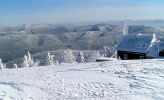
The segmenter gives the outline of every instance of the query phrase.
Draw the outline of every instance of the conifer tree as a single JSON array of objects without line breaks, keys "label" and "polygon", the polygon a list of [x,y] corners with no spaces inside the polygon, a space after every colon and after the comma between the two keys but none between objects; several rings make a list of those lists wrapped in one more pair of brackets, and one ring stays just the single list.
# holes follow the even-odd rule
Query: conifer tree
[{"label": "conifer tree", "polygon": [[38,66],[39,64],[38,60],[37,62],[34,62],[32,56],[31,58],[31,53],[28,51],[27,55],[24,56],[23,65],[23,67],[29,67]]},{"label": "conifer tree", "polygon": [[80,63],[84,63],[85,61],[85,60],[84,56],[82,52],[80,52],[79,57],[79,61]]},{"label": "conifer tree", "polygon": [[47,62],[48,65],[54,65],[54,55],[51,55],[49,51],[48,50]]},{"label": "conifer tree", "polygon": [[64,62],[67,63],[73,63],[71,64],[76,63],[77,63],[76,60],[76,58],[71,49],[66,49],[68,50],[64,51]]},{"label": "conifer tree", "polygon": [[14,68],[18,68],[17,64],[13,64]]},{"label": "conifer tree", "polygon": [[59,61],[57,59],[56,61],[56,65],[59,65]]},{"label": "conifer tree", "polygon": [[0,60],[0,69],[5,69],[6,65],[4,64],[3,63],[1,59]]}]

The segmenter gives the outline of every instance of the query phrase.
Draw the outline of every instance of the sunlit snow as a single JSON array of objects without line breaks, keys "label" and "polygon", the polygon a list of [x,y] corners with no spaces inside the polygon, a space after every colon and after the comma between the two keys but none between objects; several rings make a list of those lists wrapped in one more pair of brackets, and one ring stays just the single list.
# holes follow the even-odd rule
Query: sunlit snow
[{"label": "sunlit snow", "polygon": [[0,99],[35,99],[39,100],[52,99],[75,99],[79,100],[81,99],[85,100],[89,99],[93,100],[97,99],[120,100],[164,100],[164,60],[160,59],[155,59],[153,60],[128,60],[124,61],[118,60],[119,61],[96,62],[89,63],[73,64],[66,64],[55,66],[57,65],[51,66],[44,66],[27,68],[7,69],[0,70]]}]

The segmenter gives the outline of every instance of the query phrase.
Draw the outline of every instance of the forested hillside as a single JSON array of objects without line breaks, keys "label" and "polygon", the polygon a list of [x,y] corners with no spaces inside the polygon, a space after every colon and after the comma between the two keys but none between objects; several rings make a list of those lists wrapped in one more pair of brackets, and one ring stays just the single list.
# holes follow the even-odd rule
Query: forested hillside
[{"label": "forested hillside", "polygon": [[[86,50],[90,52],[93,50],[95,51],[99,51],[101,53],[104,48],[104,46],[108,46],[112,49],[110,55],[115,52],[114,51],[113,49],[118,42],[122,35],[122,24],[118,24],[102,23],[103,24],[87,25],[80,26],[76,25],[77,26],[69,25],[39,25],[40,24],[34,25],[29,25],[29,24],[14,26],[6,26],[0,27],[0,58],[2,58],[3,62],[11,62],[21,58],[29,51],[34,55],[40,55],[40,56],[44,53],[48,51],[55,51],[61,49],[70,49],[75,50],[79,52],[78,50],[82,51]],[[134,25],[130,25],[129,24],[128,29],[129,34],[133,34],[140,33],[150,35],[155,33],[161,39],[164,35],[164,28],[159,26],[152,26]],[[37,58],[39,57],[34,57]]]}]

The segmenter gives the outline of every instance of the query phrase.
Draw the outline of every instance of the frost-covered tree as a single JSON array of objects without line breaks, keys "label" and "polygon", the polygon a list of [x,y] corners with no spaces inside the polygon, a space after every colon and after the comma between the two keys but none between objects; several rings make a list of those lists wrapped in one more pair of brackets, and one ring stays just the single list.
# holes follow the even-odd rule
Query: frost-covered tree
[{"label": "frost-covered tree", "polygon": [[94,61],[98,58],[102,57],[100,52],[98,51],[90,51],[90,54],[86,56],[90,56],[89,57],[88,61]]},{"label": "frost-covered tree", "polygon": [[23,67],[29,67],[28,59],[26,55],[25,54],[23,61]]},{"label": "frost-covered tree", "polygon": [[115,53],[110,57],[113,58],[117,58],[117,51],[115,51]]},{"label": "frost-covered tree", "polygon": [[3,68],[3,63],[1,59],[0,60],[0,68],[3,69],[4,67]]},{"label": "frost-covered tree", "polygon": [[80,52],[77,60],[78,60],[79,63],[84,63],[85,61],[85,60],[84,56],[82,52]]},{"label": "frost-covered tree", "polygon": [[117,60],[121,60],[120,55],[117,59]]},{"label": "frost-covered tree", "polygon": [[59,63],[57,59],[56,61],[56,65],[59,65]]},{"label": "frost-covered tree", "polygon": [[3,63],[1,59],[0,60],[0,69],[5,69],[6,65],[4,64]]},{"label": "frost-covered tree", "polygon": [[51,55],[49,51],[48,50],[47,62],[48,65],[54,65],[54,55]]},{"label": "frost-covered tree", "polygon": [[114,48],[111,49],[114,51],[114,52],[111,57],[112,58],[117,58],[117,55],[116,44]]},{"label": "frost-covered tree", "polygon": [[104,46],[103,55],[105,57],[110,57],[111,52],[111,48],[108,46]]},{"label": "frost-covered tree", "polygon": [[13,64],[14,69],[15,68],[18,68],[17,64]]},{"label": "frost-covered tree", "polygon": [[37,62],[34,62],[29,51],[28,51],[27,55],[24,56],[23,65],[23,67],[29,67],[38,66],[39,64],[38,60]]},{"label": "frost-covered tree", "polygon": [[34,64],[35,67],[39,66],[40,62],[41,61],[36,60]]},{"label": "frost-covered tree", "polygon": [[68,49],[64,51],[64,57],[63,58],[65,63],[73,63],[71,64],[76,63],[77,63],[76,60],[76,58],[71,49]]}]

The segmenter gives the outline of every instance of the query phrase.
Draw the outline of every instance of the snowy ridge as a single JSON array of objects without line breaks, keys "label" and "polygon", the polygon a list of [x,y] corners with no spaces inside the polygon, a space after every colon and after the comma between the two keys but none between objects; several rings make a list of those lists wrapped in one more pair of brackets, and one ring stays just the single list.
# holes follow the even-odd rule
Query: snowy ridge
[{"label": "snowy ridge", "polygon": [[71,64],[67,64],[56,66],[46,66],[26,68],[0,70],[0,99],[32,99],[36,100],[55,99],[86,99],[93,100],[98,99],[121,100],[160,100],[164,99],[164,70],[163,66],[164,64],[164,60],[160,59],[156,59],[152,60],[146,60],[118,61],[96,62],[91,63]]}]

